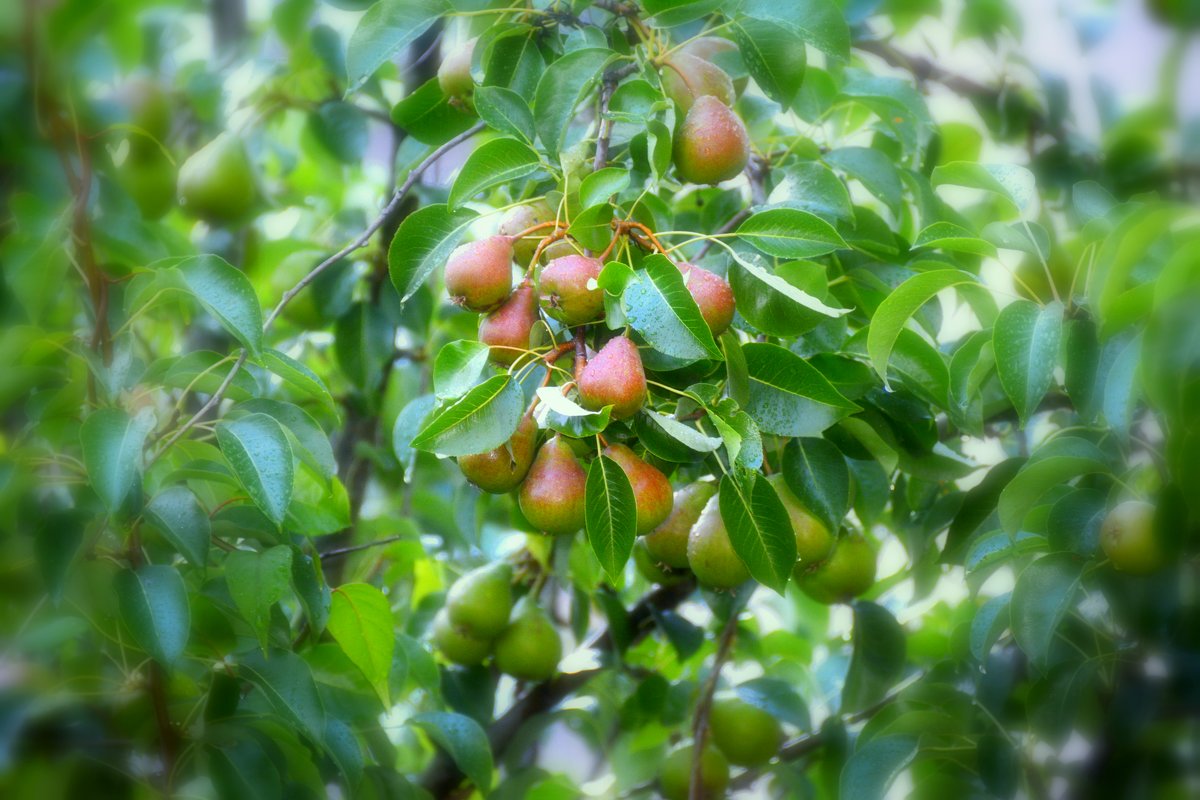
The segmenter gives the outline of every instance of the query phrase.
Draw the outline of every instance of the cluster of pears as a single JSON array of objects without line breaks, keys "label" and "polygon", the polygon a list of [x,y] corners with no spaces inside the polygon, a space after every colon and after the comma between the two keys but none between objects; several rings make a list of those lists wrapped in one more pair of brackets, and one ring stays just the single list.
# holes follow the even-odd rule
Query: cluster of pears
[{"label": "cluster of pears", "polygon": [[[719,797],[730,781],[730,765],[752,768],[761,768],[779,753],[785,738],[781,723],[769,712],[730,694],[714,699],[709,716],[710,743],[706,744],[701,755],[702,796],[708,798]],[[688,800],[691,777],[694,743],[685,743],[672,750],[664,761],[659,778],[662,794],[669,800]]]},{"label": "cluster of pears", "polygon": [[545,681],[554,675],[562,655],[562,644],[554,625],[532,595],[526,595],[514,603],[512,586],[513,574],[511,566],[504,562],[494,562],[466,573],[450,588],[444,605],[432,622],[431,637],[434,645],[449,662],[465,666],[480,665],[490,656],[498,670],[520,680]]},{"label": "cluster of pears", "polygon": [[[690,570],[701,584],[714,589],[731,589],[749,580],[750,573],[735,551],[720,511],[717,484],[703,480],[691,483],[675,491],[672,514],[642,540],[646,560],[654,566],[642,571],[651,580],[656,575],[675,575]],[[799,587],[813,599],[826,604],[842,602],[861,595],[873,585],[876,571],[875,553],[869,541],[860,534],[852,533],[838,538],[807,510],[779,474],[767,477],[787,512],[796,541],[798,558],[793,575]],[[657,566],[658,573],[648,571]]]}]

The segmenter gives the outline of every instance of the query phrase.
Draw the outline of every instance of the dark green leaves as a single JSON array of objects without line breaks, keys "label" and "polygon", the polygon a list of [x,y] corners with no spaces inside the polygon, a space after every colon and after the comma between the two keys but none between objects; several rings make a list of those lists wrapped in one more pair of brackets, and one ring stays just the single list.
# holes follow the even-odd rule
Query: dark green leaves
[{"label": "dark green leaves", "polygon": [[1000,493],[997,509],[1002,527],[1011,535],[1017,532],[1026,515],[1043,496],[1053,488],[1081,475],[1109,472],[1103,453],[1092,442],[1076,437],[1064,436],[1053,440],[1042,446]]},{"label": "dark green leaves", "polygon": [[1081,562],[1074,556],[1067,554],[1053,554],[1034,561],[1019,576],[1013,591],[1011,604],[1012,628],[1017,642],[1035,664],[1044,667],[1059,624],[1073,602],[1080,578]]},{"label": "dark green leaves", "polygon": [[993,339],[997,373],[1002,386],[1012,402],[1022,422],[1027,422],[1052,384],[1062,330],[1063,310],[1062,305],[1056,302],[1042,308],[1030,301],[1018,300],[1005,308],[996,320]]},{"label": "dark green leaves", "polygon": [[473,387],[487,364],[490,350],[488,346],[480,342],[472,340],[459,340],[445,345],[439,350],[434,363],[433,380],[436,398],[444,400],[459,397]]},{"label": "dark green leaves", "polygon": [[241,660],[240,669],[244,676],[261,691],[276,714],[290,725],[298,727],[316,742],[322,741],[325,729],[325,714],[320,695],[308,664],[297,654],[287,651],[273,651],[268,658],[254,653]]},{"label": "dark green leaves", "polygon": [[143,444],[153,425],[153,415],[148,408],[132,418],[121,408],[98,409],[86,418],[80,430],[83,460],[93,487],[110,512],[117,510],[138,478]]},{"label": "dark green leaves", "polygon": [[785,30],[830,55],[840,59],[847,59],[849,52],[849,32],[842,10],[832,0],[792,0],[786,3],[775,0],[746,0],[741,9],[743,14],[749,17],[782,26]]},{"label": "dark green leaves", "polygon": [[626,285],[622,299],[626,320],[655,350],[676,358],[691,360],[706,358],[721,358],[722,354],[685,284],[680,270],[665,256],[656,254],[646,257],[643,269]]},{"label": "dark green leaves", "polygon": [[466,208],[451,212],[446,204],[435,204],[420,209],[404,219],[393,238],[388,251],[389,274],[402,300],[408,300],[424,283],[434,270],[443,265],[458,244],[470,223],[477,215]]},{"label": "dark green leaves", "polygon": [[388,600],[377,587],[364,583],[353,583],[340,586],[333,590],[327,629],[351,661],[359,668],[378,694],[385,707],[389,705],[389,688],[388,679],[392,664],[392,658],[395,641],[394,620]]},{"label": "dark green leaves", "polygon": [[634,494],[628,478],[618,464],[608,456],[600,455],[589,466],[585,487],[585,528],[589,542],[601,565],[614,581],[619,581],[625,564],[631,554],[636,536],[636,510]]},{"label": "dark green leaves", "polygon": [[608,49],[588,48],[568,53],[549,66],[543,74],[538,84],[534,100],[534,113],[535,125],[538,135],[548,152],[556,154],[561,150],[568,125],[574,114],[575,107],[588,89],[600,78],[600,72],[613,54]]},{"label": "dark green leaves", "polygon": [[535,151],[527,145],[512,139],[498,138],[485,143],[472,152],[462,167],[449,193],[448,208],[452,213],[464,202],[479,193],[493,187],[511,182],[530,175],[540,167],[540,159]]},{"label": "dark green leaves", "polygon": [[148,565],[133,571],[127,570],[118,573],[115,578],[115,589],[122,618],[137,644],[160,664],[170,666],[177,660],[186,646],[190,625],[190,615],[187,591],[182,578],[173,568],[163,565]]},{"label": "dark green leaves", "polygon": [[206,565],[210,540],[210,523],[208,515],[200,505],[194,494],[184,486],[174,486],[160,492],[147,506],[144,513],[147,520],[161,531],[167,540],[195,566]]},{"label": "dark green leaves", "polygon": [[855,601],[854,608],[853,653],[851,663],[842,692],[842,711],[847,712],[863,709],[882,699],[903,674],[907,647],[904,631],[892,615],[879,605],[865,601]]},{"label": "dark green leaves", "polygon": [[762,432],[787,436],[816,436],[842,418],[859,410],[858,406],[841,395],[820,372],[806,361],[785,348],[770,343],[750,343],[743,346],[750,383],[747,410]]},{"label": "dark green leaves", "polygon": [[737,477],[726,475],[721,481],[719,493],[720,512],[735,552],[756,580],[782,594],[797,560],[795,536],[787,512],[772,486],[757,472],[744,471]]},{"label": "dark green leaves", "polygon": [[917,737],[896,735],[877,738],[866,741],[848,760],[841,774],[839,793],[843,798],[882,798],[888,795],[888,790],[894,780],[916,757],[918,750],[918,741]]},{"label": "dark green leaves", "polygon": [[836,534],[850,506],[850,473],[844,455],[833,444],[822,438],[801,438],[790,441],[784,449],[782,470],[786,484],[808,510],[830,531]]},{"label": "dark green leaves", "polygon": [[222,421],[216,428],[217,440],[223,454],[251,499],[268,518],[277,524],[281,524],[286,515],[293,491],[294,473],[292,448],[287,436],[279,422],[263,413],[254,413],[230,422]]},{"label": "dark green leaves", "polygon": [[475,106],[481,120],[494,130],[515,136],[531,144],[535,135],[533,114],[524,98],[512,90],[497,86],[481,86],[476,89],[473,97]]},{"label": "dark green leaves", "polygon": [[491,750],[485,732],[475,720],[460,714],[448,712],[426,712],[412,717],[411,723],[421,729],[448,754],[472,783],[484,794],[489,790],[492,782],[493,764]]},{"label": "dark green leaves", "polygon": [[766,254],[786,258],[810,258],[830,253],[847,245],[834,227],[821,218],[807,212],[791,208],[775,208],[755,213],[740,225],[736,232],[738,236]]},{"label": "dark green leaves", "polygon": [[413,439],[411,445],[415,449],[456,456],[485,452],[506,442],[516,430],[524,407],[524,398],[519,385],[507,374],[492,377],[472,389],[456,401],[435,412]]},{"label": "dark green leaves", "polygon": [[351,91],[355,90],[381,66],[428,29],[438,15],[448,10],[446,0],[379,0],[364,15],[350,38],[346,52],[346,67]]},{"label": "dark green leaves", "polygon": [[749,18],[743,18],[733,22],[730,31],[738,46],[743,59],[752,77],[767,96],[785,108],[791,105],[802,84],[806,67],[806,49],[798,45],[789,31],[770,22]]},{"label": "dark green leaves", "polygon": [[225,576],[229,591],[239,611],[254,631],[264,652],[267,648],[267,639],[271,606],[283,599],[290,586],[292,553],[289,547],[280,545],[261,552],[238,550],[228,554],[225,563]]},{"label": "dark green leaves", "polygon": [[185,259],[176,268],[184,286],[222,325],[231,334],[256,357],[261,352],[263,319],[258,299],[248,278],[240,271],[218,256],[207,254]]}]

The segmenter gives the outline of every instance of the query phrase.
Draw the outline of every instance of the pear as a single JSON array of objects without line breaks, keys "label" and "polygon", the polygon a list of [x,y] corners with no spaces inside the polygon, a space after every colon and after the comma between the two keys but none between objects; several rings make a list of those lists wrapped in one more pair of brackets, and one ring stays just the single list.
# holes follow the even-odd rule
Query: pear
[{"label": "pear", "polygon": [[[557,216],[546,199],[542,198],[534,202],[511,209],[502,221],[498,229],[499,234],[513,237],[538,224],[553,221]],[[528,235],[528,238],[514,239],[514,258],[519,266],[528,267],[536,251],[539,240],[549,234],[550,229],[544,229]]]},{"label": "pear", "polygon": [[736,94],[733,83],[725,72],[712,63],[697,56],[680,52],[669,57],[662,72],[662,82],[665,94],[679,106],[680,112],[686,114],[698,98],[704,96],[713,96],[727,106],[732,106],[736,99]]},{"label": "pear", "polygon": [[695,481],[674,492],[671,514],[643,539],[648,554],[661,563],[675,569],[686,569],[689,565],[687,554],[689,533],[709,499],[717,493],[717,483],[710,481]]},{"label": "pear", "polygon": [[527,595],[518,604],[511,621],[494,643],[493,649],[496,667],[502,672],[520,680],[531,681],[544,681],[553,676],[557,670],[562,654],[562,642],[549,616]]},{"label": "pear", "polygon": [[603,454],[613,459],[621,468],[629,480],[634,494],[637,523],[636,531],[638,535],[649,533],[667,518],[671,513],[674,501],[670,482],[662,472],[641,459],[626,445],[617,443],[604,448]]},{"label": "pear", "polygon": [[472,666],[482,663],[491,651],[491,641],[477,638],[467,635],[454,626],[444,607],[434,617],[431,629],[431,639],[434,645],[446,659],[453,663],[465,666]]},{"label": "pear", "polygon": [[[691,781],[693,753],[694,744],[681,745],[670,753],[663,762],[659,780],[661,791],[666,800],[688,800]],[[701,753],[701,777],[702,791],[700,796],[708,800],[714,800],[722,796],[730,781],[730,772],[728,763],[725,757],[711,745],[707,745]]]},{"label": "pear", "polygon": [[768,712],[736,697],[727,697],[715,700],[710,712],[710,726],[713,742],[730,763],[746,767],[761,767],[779,752],[784,740],[783,730],[778,720]]},{"label": "pear", "polygon": [[538,292],[541,305],[548,315],[571,327],[594,321],[602,317],[604,310],[604,291],[597,286],[589,287],[589,283],[597,280],[603,265],[598,259],[572,253],[552,260],[542,269],[538,279]]},{"label": "pear", "polygon": [[1154,520],[1156,508],[1149,503],[1131,500],[1123,502],[1112,509],[1106,516],[1101,525],[1100,536],[1101,547],[1115,569],[1136,574],[1149,574],[1163,566],[1164,557],[1155,535]]},{"label": "pear", "polygon": [[647,385],[641,358],[637,346],[624,335],[610,339],[586,365],[580,375],[578,383],[579,395],[583,405],[590,409],[598,409],[611,404],[611,418],[620,419],[630,417],[643,407],[647,396]]},{"label": "pear", "polygon": [[767,479],[774,489],[788,514],[795,537],[797,549],[798,559],[794,572],[797,579],[811,566],[825,560],[833,550],[836,540],[827,528],[807,510],[787,485],[781,474],[774,474]]},{"label": "pear", "polygon": [[254,171],[244,145],[240,139],[229,133],[222,133],[190,156],[179,169],[177,186],[179,202],[184,212],[214,222],[233,222],[242,219],[251,211],[257,198],[257,190]]},{"label": "pear", "polygon": [[491,361],[502,366],[509,366],[521,356],[523,351],[529,349],[532,331],[539,318],[538,306],[533,286],[526,282],[520,285],[501,306],[481,319],[478,334],[479,341],[490,346],[489,356]]},{"label": "pear", "polygon": [[447,97],[459,99],[469,106],[475,86],[471,71],[473,52],[478,38],[472,38],[445,55],[437,73],[438,84]]},{"label": "pear", "polygon": [[444,279],[447,292],[455,303],[471,311],[486,311],[495,307],[509,297],[512,289],[512,238],[505,236],[495,235],[473,242],[461,245],[453,251],[446,264]]},{"label": "pear", "polygon": [[811,598],[821,603],[830,604],[848,601],[866,592],[874,583],[876,572],[875,552],[870,543],[860,534],[851,534],[836,541],[832,554],[826,560],[803,571],[796,577],[800,588]]},{"label": "pear", "polygon": [[494,494],[503,494],[513,490],[522,482],[529,470],[534,457],[538,428],[531,414],[527,413],[519,422],[517,429],[507,443],[483,453],[459,457],[458,464],[465,477],[472,483],[484,491]]},{"label": "pear", "polygon": [[673,154],[677,174],[684,181],[701,184],[716,184],[737,176],[747,166],[750,151],[748,134],[740,118],[717,98],[712,96],[704,96],[696,99],[674,139]]},{"label": "pear", "polygon": [[714,494],[705,505],[689,534],[687,552],[689,565],[700,583],[714,589],[730,589],[740,585],[750,578],[750,573],[734,550],[719,508],[719,497]]},{"label": "pear", "polygon": [[632,555],[637,570],[645,579],[652,583],[667,586],[677,585],[688,577],[688,572],[684,570],[674,569],[663,564],[652,556],[647,549],[645,539],[641,538],[635,541]]},{"label": "pear", "polygon": [[544,264],[548,264],[557,259],[569,256],[578,256],[582,253],[574,242],[567,238],[562,238],[551,243],[544,248],[540,257],[540,261]]},{"label": "pear", "polygon": [[540,448],[520,490],[518,498],[521,512],[534,527],[548,534],[561,535],[573,533],[583,527],[586,474],[570,447],[560,435],[556,434]]},{"label": "pear", "polygon": [[491,640],[499,634],[508,623],[513,604],[511,585],[513,575],[511,567],[506,562],[495,562],[475,569],[465,574],[454,583],[447,595],[445,607],[450,622],[462,633],[476,639]]},{"label": "pear", "polygon": [[[136,75],[128,80],[120,89],[120,100],[128,111],[130,124],[139,129],[139,135],[131,138],[131,146],[135,152],[140,151],[156,150],[169,136],[172,118],[172,102],[169,94],[162,85],[147,75]],[[149,141],[145,136],[152,137],[153,141]]]},{"label": "pear", "polygon": [[[694,56],[715,64],[720,55],[727,52],[739,52],[738,45],[731,40],[716,36],[703,36],[691,40],[677,51],[679,53]],[[748,82],[748,77],[744,76],[733,80],[735,94],[739,96],[744,92]]]},{"label": "pear", "polygon": [[703,268],[686,263],[679,263],[678,266],[684,277],[686,285],[714,337],[720,336],[731,324],[735,309],[735,301],[731,287],[724,279]]},{"label": "pear", "polygon": [[148,219],[159,219],[174,205],[176,197],[177,174],[174,166],[160,150],[132,149],[118,173],[118,181],[133,199],[143,216]]}]

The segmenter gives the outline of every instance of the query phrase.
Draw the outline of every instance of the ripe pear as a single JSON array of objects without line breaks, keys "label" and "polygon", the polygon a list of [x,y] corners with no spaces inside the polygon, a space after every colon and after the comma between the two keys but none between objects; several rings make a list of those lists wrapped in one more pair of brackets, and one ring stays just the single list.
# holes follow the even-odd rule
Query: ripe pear
[{"label": "ripe pear", "polygon": [[511,567],[506,562],[495,562],[477,568],[465,574],[454,583],[447,595],[445,607],[450,622],[461,632],[476,639],[492,640],[507,626],[513,605],[511,586],[513,576]]},{"label": "ripe pear", "polygon": [[[556,216],[555,211],[545,199],[541,198],[529,204],[518,206],[510,210],[501,223],[498,229],[499,234],[513,237],[536,225],[555,220]],[[539,240],[549,233],[551,229],[542,229],[524,238],[514,240],[514,258],[519,266],[528,267],[534,256]]]},{"label": "ripe pear", "polygon": [[686,285],[714,337],[721,335],[731,324],[735,309],[735,301],[731,287],[724,279],[709,271],[700,267],[686,263],[679,263],[678,266],[684,277]]},{"label": "ripe pear", "polygon": [[674,491],[671,514],[664,521],[642,539],[649,555],[659,562],[676,569],[686,569],[689,565],[687,554],[689,533],[699,517],[705,505],[717,492],[717,483],[710,481],[696,481]]},{"label": "ripe pear", "polygon": [[432,623],[431,638],[434,645],[446,659],[453,663],[465,666],[473,666],[481,663],[491,651],[491,640],[478,639],[464,633],[453,625],[444,607],[436,613]]},{"label": "ripe pear", "polygon": [[190,156],[178,170],[178,197],[182,209],[189,214],[214,222],[232,222],[240,220],[252,210],[258,195],[254,170],[242,140],[230,133],[223,133]]},{"label": "ripe pear", "polygon": [[783,727],[771,714],[736,697],[728,697],[715,700],[710,712],[710,728],[713,742],[730,763],[746,767],[761,767],[779,752],[784,739]]},{"label": "ripe pear", "polygon": [[687,552],[689,565],[701,584],[716,589],[729,589],[739,586],[751,577],[749,571],[734,550],[719,508],[719,497],[714,494],[705,505],[689,534]]},{"label": "ripe pear", "polygon": [[[670,753],[663,762],[659,780],[662,793],[666,800],[688,800],[692,772],[693,744],[686,744],[677,748]],[[701,781],[703,791],[701,795],[706,800],[714,800],[722,795],[728,785],[730,777],[729,765],[725,757],[711,745],[707,745],[701,753]]]},{"label": "ripe pear", "polygon": [[[716,36],[702,36],[690,41],[679,49],[678,53],[694,56],[715,64],[720,55],[727,52],[739,52],[738,45],[731,40]],[[733,84],[736,95],[740,96],[748,84],[748,77],[744,76],[733,80]]]},{"label": "ripe pear", "polygon": [[608,405],[612,405],[611,416],[615,420],[630,417],[643,407],[647,396],[647,384],[640,354],[636,345],[624,335],[610,339],[586,365],[580,375],[578,388],[581,404],[590,409],[599,409]]},{"label": "ripe pear", "polygon": [[586,474],[567,442],[557,433],[540,448],[519,492],[519,503],[522,513],[533,526],[547,534],[562,535],[573,533],[583,527]]},{"label": "ripe pear", "polygon": [[726,106],[732,106],[736,99],[736,93],[732,82],[727,74],[713,63],[696,56],[680,52],[671,56],[664,65],[662,76],[662,82],[665,94],[678,105],[680,112],[686,114],[698,98],[704,96],[714,96]]},{"label": "ripe pear", "polygon": [[636,531],[638,535],[649,533],[670,515],[674,501],[670,482],[663,473],[640,458],[627,445],[614,443],[604,449],[603,454],[613,459],[619,465],[631,484],[635,501],[637,524]]},{"label": "ripe pear", "polygon": [[1154,527],[1155,506],[1141,501],[1125,501],[1113,508],[1106,516],[1101,526],[1100,535],[1101,547],[1115,569],[1136,574],[1149,574],[1163,566],[1164,557],[1156,539]]},{"label": "ripe pear", "polygon": [[860,534],[850,534],[836,541],[832,554],[824,561],[801,571],[797,578],[799,586],[808,596],[820,603],[829,604],[848,601],[866,592],[874,583],[876,571],[875,553],[871,544]]},{"label": "ripe pear", "polygon": [[796,540],[798,559],[794,572],[797,579],[811,566],[825,560],[833,550],[836,540],[824,525],[807,510],[787,485],[781,474],[774,474],[767,479],[774,489],[788,514]]},{"label": "ripe pear", "polygon": [[677,174],[684,181],[701,184],[716,184],[737,176],[747,165],[749,158],[749,139],[745,126],[736,114],[715,97],[704,96],[697,99],[688,112],[674,139],[673,156]]},{"label": "ripe pear", "polygon": [[462,245],[454,250],[446,263],[444,278],[446,289],[453,302],[471,311],[487,311],[495,307],[508,298],[512,290],[512,238],[505,236],[496,235]]},{"label": "ripe pear", "polygon": [[489,356],[491,361],[502,366],[508,366],[515,362],[530,345],[530,337],[539,317],[538,307],[533,286],[529,283],[522,283],[501,306],[481,319],[478,334],[479,341],[490,346]]},{"label": "ripe pear", "polygon": [[459,457],[458,464],[465,477],[472,483],[484,491],[494,494],[503,494],[513,490],[522,482],[529,470],[535,453],[538,428],[531,414],[526,414],[519,422],[517,429],[507,443],[483,453]]},{"label": "ripe pear", "polygon": [[557,670],[562,654],[562,644],[559,636],[549,616],[527,595],[517,605],[512,620],[495,641],[493,649],[496,667],[502,672],[524,681],[544,681],[553,676]]},{"label": "ripe pear", "polygon": [[644,578],[652,583],[667,586],[676,585],[686,579],[688,574],[686,570],[673,569],[654,558],[649,552],[644,538],[639,538],[635,543],[632,554],[635,565],[638,571]]},{"label": "ripe pear", "polygon": [[437,78],[440,88],[447,97],[459,99],[469,106],[475,86],[471,71],[473,52],[478,38],[472,38],[445,55],[437,73]]},{"label": "ripe pear", "polygon": [[597,280],[603,265],[598,259],[572,253],[552,260],[542,269],[538,279],[539,299],[543,310],[550,316],[571,327],[594,321],[602,317],[604,312],[604,291],[597,286],[590,288],[588,283]]}]

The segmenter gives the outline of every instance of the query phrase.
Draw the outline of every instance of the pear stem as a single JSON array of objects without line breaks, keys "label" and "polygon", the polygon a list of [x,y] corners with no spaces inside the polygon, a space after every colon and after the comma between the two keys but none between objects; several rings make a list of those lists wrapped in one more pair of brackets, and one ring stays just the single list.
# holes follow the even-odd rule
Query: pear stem
[{"label": "pear stem", "polygon": [[576,329],[574,335],[574,349],[575,353],[574,372],[575,383],[579,384],[583,371],[587,366],[586,344],[585,339],[588,326],[584,325]]}]

